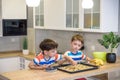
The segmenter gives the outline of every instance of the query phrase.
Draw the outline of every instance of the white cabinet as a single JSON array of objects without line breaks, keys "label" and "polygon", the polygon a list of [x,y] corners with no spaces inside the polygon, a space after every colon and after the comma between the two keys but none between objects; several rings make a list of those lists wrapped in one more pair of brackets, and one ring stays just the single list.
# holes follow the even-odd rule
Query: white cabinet
[{"label": "white cabinet", "polygon": [[12,71],[18,70],[29,69],[28,64],[29,64],[31,60],[27,60],[26,58],[20,57],[9,57],[7,58],[0,58],[0,73],[2,73]]},{"label": "white cabinet", "polygon": [[[0,12],[0,33],[0,37],[2,37],[2,13]],[[1,2],[2,4],[1,0],[0,1],[0,10],[1,12],[2,8],[2,5]]]},{"label": "white cabinet", "polygon": [[29,68],[28,66],[31,60],[26,59],[22,57],[20,57],[20,70],[26,69],[30,69]]},{"label": "white cabinet", "polygon": [[2,20],[0,18],[0,37],[2,37]]},{"label": "white cabinet", "polygon": [[83,19],[83,10],[81,5],[82,1],[83,0],[65,0],[65,5],[66,5],[64,9],[65,9],[66,12],[65,13],[66,17],[65,15],[65,24],[66,30],[71,30],[69,29],[74,30],[79,30],[77,29],[81,28],[82,24],[83,24],[82,19],[83,21],[82,17]]},{"label": "white cabinet", "polygon": [[41,0],[40,2],[40,6],[39,6],[35,8],[34,9],[34,20],[35,18],[34,23],[35,28],[39,28],[50,29],[63,29],[65,26],[64,22],[65,24],[64,17],[65,19],[64,10],[64,0],[51,0],[53,1],[47,0]]},{"label": "white cabinet", "polygon": [[65,17],[65,13],[64,15],[65,11],[64,13],[65,9],[64,10],[65,6],[64,3],[65,5],[64,1],[66,0],[51,0],[53,1],[48,0],[44,0],[44,19],[45,23],[44,21],[45,25],[45,28],[50,29],[56,29],[60,30],[61,29],[65,29],[65,23],[64,19]]},{"label": "white cabinet", "polygon": [[119,4],[119,0],[101,0],[101,7],[100,16],[101,14],[100,19],[100,30],[103,32],[109,32],[107,31],[111,32],[110,31],[118,32],[118,16]]},{"label": "white cabinet", "polygon": [[40,5],[39,6],[34,8],[34,25],[35,27],[39,27],[44,28],[44,0],[40,0]]},{"label": "white cabinet", "polygon": [[2,0],[2,11],[1,9],[2,13],[2,19],[26,19],[27,18],[26,13],[26,4],[25,0]]},{"label": "white cabinet", "polygon": [[12,71],[19,70],[20,69],[19,62],[19,57],[10,57],[8,58],[0,58],[0,73],[2,73]]},{"label": "white cabinet", "polygon": [[29,69],[29,67],[28,66],[31,61],[32,60],[29,60],[25,59],[25,69]]},{"label": "white cabinet", "polygon": [[114,32],[118,32],[118,10],[119,0],[93,0],[94,2],[94,7],[91,9],[85,9],[84,12],[84,20],[83,27],[82,29],[86,31],[92,31],[97,32],[95,31],[100,32],[108,32],[112,31]]},{"label": "white cabinet", "polygon": [[51,0],[53,1],[47,0],[41,0],[40,6],[35,8],[34,9],[34,17],[35,28],[51,29],[64,30],[71,30],[80,31],[97,32],[111,32],[109,31],[117,32],[118,30],[118,8],[119,0],[93,0],[94,4],[94,7],[91,9],[83,9],[81,3],[82,5],[82,0]]},{"label": "white cabinet", "polygon": [[[47,0],[41,0],[40,4],[41,5],[35,8],[34,9],[34,24],[35,28],[51,29],[60,30],[66,30],[70,29],[71,30],[75,28],[78,28],[79,22],[80,21],[79,18],[79,3],[82,1],[77,0],[51,0],[53,1]],[[71,2],[72,4],[70,5],[69,3],[71,3],[69,1],[73,1]],[[69,12],[70,8],[71,9],[72,12]],[[68,6],[67,9],[68,8],[67,10],[66,7],[66,6]],[[69,4],[70,6],[72,7],[69,7]],[[68,4],[67,1],[69,2]],[[77,2],[77,6],[76,4]],[[66,19],[67,17],[67,21]],[[72,9],[73,8],[75,9]],[[70,19],[72,20],[69,20]]]}]

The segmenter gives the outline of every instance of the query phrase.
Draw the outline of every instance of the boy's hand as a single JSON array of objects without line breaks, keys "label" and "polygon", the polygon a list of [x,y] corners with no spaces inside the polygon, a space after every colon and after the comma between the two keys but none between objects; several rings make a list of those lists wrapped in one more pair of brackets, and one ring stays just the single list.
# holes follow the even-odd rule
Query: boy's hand
[{"label": "boy's hand", "polygon": [[77,62],[76,61],[72,61],[72,65],[77,65]]},{"label": "boy's hand", "polygon": [[43,67],[41,68],[45,69],[49,67],[49,65],[45,65],[47,64],[41,66]]},{"label": "boy's hand", "polygon": [[86,57],[86,59],[88,62],[89,64],[92,59],[88,57]]}]

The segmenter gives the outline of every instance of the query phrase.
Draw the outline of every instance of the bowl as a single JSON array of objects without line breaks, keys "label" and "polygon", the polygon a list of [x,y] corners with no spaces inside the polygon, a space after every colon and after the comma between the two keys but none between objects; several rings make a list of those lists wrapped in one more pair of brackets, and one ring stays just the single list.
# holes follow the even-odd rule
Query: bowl
[{"label": "bowl", "polygon": [[93,57],[98,59],[102,59],[105,63],[106,61],[106,52],[93,52]]}]

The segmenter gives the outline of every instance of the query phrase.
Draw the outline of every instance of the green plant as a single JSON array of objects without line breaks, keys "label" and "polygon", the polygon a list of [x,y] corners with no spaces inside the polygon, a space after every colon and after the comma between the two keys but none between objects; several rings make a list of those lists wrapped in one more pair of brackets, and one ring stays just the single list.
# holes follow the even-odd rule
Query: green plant
[{"label": "green plant", "polygon": [[23,49],[26,49],[24,50],[28,49],[28,47],[27,38],[24,38],[23,43]]},{"label": "green plant", "polygon": [[118,47],[120,43],[120,36],[115,34],[112,32],[111,32],[107,34],[104,34],[102,39],[98,39],[98,42],[107,49],[109,49],[111,53],[113,53],[113,49]]}]

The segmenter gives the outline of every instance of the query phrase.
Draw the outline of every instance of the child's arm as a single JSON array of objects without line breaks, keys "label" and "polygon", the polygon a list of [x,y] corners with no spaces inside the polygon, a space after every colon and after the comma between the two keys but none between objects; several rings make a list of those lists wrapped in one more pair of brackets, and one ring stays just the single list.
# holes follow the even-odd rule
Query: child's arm
[{"label": "child's arm", "polygon": [[89,61],[93,60],[92,59],[86,56],[86,60]]},{"label": "child's arm", "polygon": [[73,65],[76,65],[78,63],[72,59],[72,58],[66,55],[62,55],[63,58],[68,61]]},{"label": "child's arm", "polygon": [[82,54],[82,59],[89,61],[91,61],[91,58],[90,58],[83,53]]},{"label": "child's arm", "polygon": [[92,59],[86,56],[87,63],[90,63]]},{"label": "child's arm", "polygon": [[40,65],[42,66],[34,64],[34,63],[35,62],[31,61],[28,66],[30,69],[42,70],[48,68],[49,65]]}]

